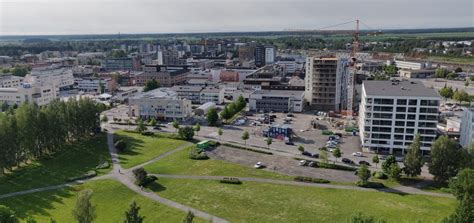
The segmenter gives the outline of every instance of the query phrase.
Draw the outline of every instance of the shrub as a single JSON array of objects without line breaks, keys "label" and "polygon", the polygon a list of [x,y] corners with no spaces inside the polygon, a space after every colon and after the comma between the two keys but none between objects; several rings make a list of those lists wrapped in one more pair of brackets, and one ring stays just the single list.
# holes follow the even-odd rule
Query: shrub
[{"label": "shrub", "polygon": [[65,180],[69,182],[70,182],[74,181],[87,179],[97,176],[97,172],[93,170],[92,170],[80,176],[70,177]]},{"label": "shrub", "polygon": [[125,142],[126,141],[121,140],[117,140],[114,145],[115,148],[120,152],[126,151],[125,150],[127,146]]},{"label": "shrub", "polygon": [[341,165],[328,163],[318,162],[316,167],[323,168],[332,169],[348,171],[355,171],[358,169],[354,167],[343,166]]},{"label": "shrub", "polygon": [[242,184],[242,182],[237,178],[227,177],[225,177],[219,181],[220,183],[233,184]]},{"label": "shrub", "polygon": [[381,171],[377,171],[379,172],[374,172],[373,175],[375,178],[380,179],[387,179],[388,177],[386,174]]},{"label": "shrub", "polygon": [[106,162],[103,162],[96,166],[95,169],[108,169],[110,166],[109,162],[105,161]]},{"label": "shrub", "polygon": [[133,172],[135,179],[135,184],[139,186],[145,186],[157,180],[158,178],[155,176],[148,176],[148,174],[144,169],[143,167],[135,169],[131,172]]},{"label": "shrub", "polygon": [[181,127],[183,128],[179,128],[178,133],[181,138],[187,140],[192,140],[194,136],[194,129],[191,127]]},{"label": "shrub", "polygon": [[322,134],[325,135],[333,135],[334,133],[333,132],[328,130],[326,130],[322,131]]},{"label": "shrub", "polygon": [[189,152],[189,157],[190,159],[199,160],[205,160],[209,159],[209,158],[204,150],[200,149],[196,147],[193,147]]},{"label": "shrub", "polygon": [[315,178],[299,176],[298,176],[293,179],[296,181],[310,183],[330,183],[330,181],[325,179]]},{"label": "shrub", "polygon": [[154,135],[154,132],[148,131],[143,131],[141,134],[145,136],[150,136]]},{"label": "shrub", "polygon": [[378,182],[365,182],[360,181],[356,182],[356,185],[360,187],[369,188],[383,188],[386,186],[382,183]]}]

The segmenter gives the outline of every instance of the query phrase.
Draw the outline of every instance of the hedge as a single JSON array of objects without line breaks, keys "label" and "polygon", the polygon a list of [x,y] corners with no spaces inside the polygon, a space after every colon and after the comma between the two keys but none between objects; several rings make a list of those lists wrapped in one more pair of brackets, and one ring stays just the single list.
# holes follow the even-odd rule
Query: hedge
[{"label": "hedge", "polygon": [[357,183],[356,181],[356,185],[360,187],[369,188],[385,188],[385,185],[383,183],[377,182],[369,182],[363,183],[362,181],[358,181]]},{"label": "hedge", "polygon": [[232,144],[227,143],[223,143],[222,145],[235,148],[238,149],[246,150],[248,151],[260,153],[268,155],[273,155],[273,153],[271,152],[264,151],[258,150],[251,148],[240,146]]},{"label": "hedge", "polygon": [[355,171],[358,169],[354,167],[350,167],[336,164],[327,163],[317,162],[317,164],[316,168],[321,168],[332,169],[348,171]]},{"label": "hedge", "polygon": [[237,178],[229,177],[225,177],[219,181],[220,183],[233,184],[242,184],[242,182]]},{"label": "hedge", "polygon": [[330,183],[330,181],[325,179],[315,178],[299,176],[298,176],[293,179],[296,181],[310,183]]}]

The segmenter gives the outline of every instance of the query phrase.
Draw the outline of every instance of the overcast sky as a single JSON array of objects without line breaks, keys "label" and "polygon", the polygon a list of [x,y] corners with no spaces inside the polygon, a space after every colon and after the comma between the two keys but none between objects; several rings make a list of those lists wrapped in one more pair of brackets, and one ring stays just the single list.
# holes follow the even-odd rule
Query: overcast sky
[{"label": "overcast sky", "polygon": [[[18,0],[0,0],[0,35],[86,34],[144,33],[197,32],[250,31],[277,31],[285,29],[316,29],[334,24],[338,24],[358,18],[373,29],[402,28],[433,28],[456,27],[474,27],[474,0],[153,0]],[[339,27],[346,29],[353,28],[349,25]]]}]

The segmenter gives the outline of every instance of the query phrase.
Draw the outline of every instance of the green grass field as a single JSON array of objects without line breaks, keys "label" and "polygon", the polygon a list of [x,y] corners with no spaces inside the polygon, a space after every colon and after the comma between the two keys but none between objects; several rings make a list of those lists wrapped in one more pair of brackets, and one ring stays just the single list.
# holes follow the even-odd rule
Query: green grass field
[{"label": "green grass field", "polygon": [[[49,222],[50,218],[54,219],[58,222],[75,222],[72,216],[71,212],[74,206],[77,194],[81,189],[93,189],[92,204],[96,206],[96,213],[97,217],[95,222],[122,222],[125,210],[128,208],[129,203],[135,200],[141,208],[140,212],[145,218],[145,222],[179,222],[184,218],[186,213],[160,204],[154,201],[137,194],[119,183],[111,180],[102,180],[100,181],[92,181],[82,185],[51,191],[37,193],[4,199],[0,199],[0,204],[6,205],[15,211],[18,216],[23,219],[30,215],[38,222]],[[204,222],[199,219],[198,222]]]},{"label": "green grass field", "polygon": [[130,168],[139,164],[143,163],[156,157],[164,153],[174,149],[186,143],[186,141],[168,138],[161,135],[145,136],[138,133],[127,132],[123,131],[115,132],[115,138],[120,139],[124,139],[127,143],[127,148],[125,152],[119,153],[119,158],[121,166],[125,168]]},{"label": "green grass field", "polygon": [[451,57],[435,56],[431,56],[427,59],[437,62],[445,62],[450,63],[465,64],[467,65],[472,64],[470,65],[474,64],[474,57]]},{"label": "green grass field", "polygon": [[161,178],[159,182],[161,186],[156,192],[161,196],[206,211],[234,222],[347,222],[351,215],[359,211],[365,214],[384,219],[388,222],[428,222],[437,222],[454,211],[455,199],[415,195],[402,195],[386,193],[335,189],[291,186],[267,184],[263,183],[245,182],[241,185],[220,184],[216,181],[200,180],[167,179]]},{"label": "green grass field", "polygon": [[[65,183],[68,177],[80,176],[90,170],[92,170],[99,164],[104,161],[111,163],[106,141],[106,137],[103,133],[92,138],[65,146],[63,150],[48,158],[44,158],[36,161],[30,164],[20,168],[7,175],[0,178],[0,194],[4,194],[12,192]],[[98,171],[99,175],[110,171],[110,169],[103,169]]]},{"label": "green grass field", "polygon": [[162,159],[157,162],[145,166],[145,169],[151,173],[164,174],[192,175],[223,176],[250,177],[290,180],[294,178],[293,177],[267,171],[244,166],[241,165],[213,159],[203,160],[193,160],[188,157],[189,150],[193,147],[191,146],[186,149],[173,154]]}]

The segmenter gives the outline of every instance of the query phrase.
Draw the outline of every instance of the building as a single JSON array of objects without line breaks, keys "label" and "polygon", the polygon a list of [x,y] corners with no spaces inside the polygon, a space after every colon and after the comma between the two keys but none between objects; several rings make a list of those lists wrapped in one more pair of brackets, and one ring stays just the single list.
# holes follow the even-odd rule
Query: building
[{"label": "building", "polygon": [[270,126],[269,125],[268,129],[263,131],[263,136],[265,137],[269,137],[281,140],[289,141],[292,139],[293,135],[292,126],[288,124],[274,124]]},{"label": "building", "polygon": [[405,78],[430,78],[435,76],[436,69],[422,69],[416,70],[406,69],[402,69],[398,71],[400,77]]},{"label": "building", "polygon": [[19,105],[23,103],[33,103],[39,106],[43,106],[48,104],[57,98],[58,92],[56,92],[56,88],[52,85],[34,85],[30,83],[22,83],[20,86],[11,88],[0,88],[0,104],[5,103],[9,105]]},{"label": "building", "polygon": [[162,71],[142,72],[138,74],[134,77],[133,83],[138,86],[143,86],[145,85],[147,81],[155,79],[161,86],[166,87],[170,87],[177,84],[185,83],[187,78],[186,78],[188,74],[188,71],[183,69],[184,70],[170,71]]},{"label": "building", "polygon": [[345,75],[347,75],[347,58],[325,57],[308,57],[306,64],[305,91],[305,98],[307,105],[316,110],[323,111],[340,111],[341,107],[341,103],[343,96],[347,96],[342,92],[347,92],[347,89],[342,88],[348,86],[342,84]]},{"label": "building", "polygon": [[405,149],[412,143],[414,138],[418,132],[421,136],[421,148],[423,155],[429,155],[431,145],[436,137],[439,106],[441,98],[436,90],[426,87],[421,82],[405,81],[364,81],[362,87],[360,108],[359,111],[359,126],[360,136],[363,148],[373,152],[385,154],[395,154],[400,155],[405,153]]},{"label": "building", "polygon": [[244,80],[243,81],[245,88],[259,90],[267,86],[275,85],[279,85],[281,84],[281,80],[283,76],[283,71],[281,67],[274,65],[269,65],[261,68],[246,76]]},{"label": "building", "polygon": [[15,88],[20,86],[24,79],[25,78],[17,76],[9,75],[0,75],[0,88]]},{"label": "building", "polygon": [[105,53],[103,52],[84,52],[86,53],[81,53],[77,55],[77,59],[79,64],[84,65],[95,65],[95,64],[99,65],[105,57]]},{"label": "building", "polygon": [[232,70],[223,70],[222,72],[221,70],[219,77],[219,81],[224,82],[239,82],[239,72]]},{"label": "building", "polygon": [[276,54],[275,48],[273,46],[269,46],[259,45],[255,47],[255,65],[258,67],[262,67],[268,64],[273,64],[275,60]]},{"label": "building", "polygon": [[163,65],[186,65],[186,59],[183,59],[180,54],[179,51],[175,50],[166,50],[161,52]]},{"label": "building", "polygon": [[137,95],[142,92],[143,88],[141,87],[137,87],[131,86],[133,87],[121,87],[116,91],[115,92],[114,99],[119,100],[117,101],[123,102],[128,100],[128,98],[133,97]]},{"label": "building", "polygon": [[294,74],[297,69],[297,64],[295,60],[290,58],[286,59],[285,59],[277,61],[276,64],[282,67],[286,75],[287,74]]},{"label": "building", "polygon": [[249,107],[251,111],[263,111],[284,112],[302,112],[303,109],[304,91],[275,90],[257,90],[250,94],[249,99]]},{"label": "building", "polygon": [[179,99],[186,99],[190,101],[194,104],[198,104],[201,103],[200,98],[200,94],[203,87],[199,86],[181,85],[176,85],[171,88],[172,91],[176,92]]},{"label": "building", "polygon": [[63,67],[58,67],[50,66],[52,67],[37,68],[33,69],[30,74],[25,76],[25,82],[36,84],[45,85],[54,85],[57,89],[57,91],[62,90],[69,89],[73,87],[74,83],[74,78],[72,69],[67,68]]},{"label": "building", "polygon": [[223,88],[214,87],[208,86],[201,90],[200,95],[200,103],[203,104],[207,103],[208,102],[212,102],[219,105],[223,103],[224,101],[224,95],[225,89]]},{"label": "building", "polygon": [[463,114],[461,121],[460,132],[460,145],[466,148],[472,144],[474,143],[474,107],[472,107],[464,109]]},{"label": "building", "polygon": [[399,69],[409,69],[413,70],[428,69],[432,67],[432,66],[431,62],[424,62],[412,61],[398,60],[394,60],[393,64]]},{"label": "building", "polygon": [[76,78],[75,81],[75,87],[79,90],[85,92],[86,92],[100,93],[102,88],[104,92],[108,91],[109,82],[112,80],[109,78],[105,78],[107,79],[101,78],[96,78],[92,77],[88,78]]},{"label": "building", "polygon": [[141,68],[140,60],[136,57],[123,57],[121,58],[112,58],[104,59],[102,65],[103,69],[107,70],[105,71],[124,70],[133,71],[140,70]]},{"label": "building", "polygon": [[134,97],[129,98],[129,114],[143,118],[143,119],[154,118],[161,120],[171,120],[175,119],[184,120],[192,116],[192,110],[191,101],[186,99],[179,99],[176,92],[172,91],[168,88],[159,88],[154,90],[142,93]]}]

